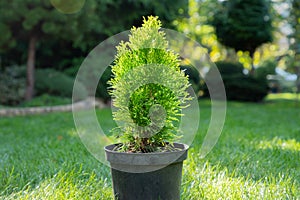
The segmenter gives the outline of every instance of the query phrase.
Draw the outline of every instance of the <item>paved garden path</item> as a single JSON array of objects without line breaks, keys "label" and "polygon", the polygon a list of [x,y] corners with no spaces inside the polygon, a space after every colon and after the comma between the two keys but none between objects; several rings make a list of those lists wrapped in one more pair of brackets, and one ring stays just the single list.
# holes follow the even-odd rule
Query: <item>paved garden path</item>
[{"label": "paved garden path", "polygon": [[73,104],[54,106],[32,107],[24,108],[1,108],[0,111],[0,117],[7,116],[20,116],[36,114],[40,114],[54,112],[69,112],[73,110],[82,110],[91,108],[95,107],[99,108],[103,108],[106,106],[103,102],[96,100],[93,98],[89,98],[87,99]]}]

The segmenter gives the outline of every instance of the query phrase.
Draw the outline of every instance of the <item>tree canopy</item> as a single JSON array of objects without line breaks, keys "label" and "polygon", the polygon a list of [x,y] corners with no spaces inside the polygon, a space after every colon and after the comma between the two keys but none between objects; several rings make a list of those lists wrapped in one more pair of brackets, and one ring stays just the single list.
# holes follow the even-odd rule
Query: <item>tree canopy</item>
[{"label": "tree canopy", "polygon": [[269,10],[269,3],[264,0],[229,0],[223,2],[221,7],[217,11],[214,16],[212,23],[215,28],[216,34],[219,42],[228,47],[230,47],[238,51],[248,51],[252,58],[257,47],[264,43],[271,42],[272,40],[272,23],[271,16]]},{"label": "tree canopy", "polygon": [[[41,53],[48,53],[48,65],[54,65],[52,57],[58,56],[66,51],[73,52],[75,49],[85,56],[88,51],[104,39],[112,35],[128,29],[133,25],[140,25],[142,16],[147,15],[158,15],[163,22],[167,27],[171,27],[171,22],[177,17],[179,12],[183,13],[187,6],[187,2],[178,0],[174,1],[168,0],[161,3],[157,1],[145,0],[132,1],[128,0],[94,0],[86,1],[84,6],[77,12],[73,13],[73,8],[64,13],[60,12],[60,9],[55,9],[61,4],[62,0],[54,0],[50,1],[46,0],[12,0],[8,2],[4,1],[0,1],[0,27],[2,36],[0,38],[0,51],[1,57],[5,57],[11,54],[11,49],[15,52],[19,53],[20,57],[14,55],[12,59],[20,59],[21,64],[27,62],[27,79],[26,100],[31,99],[34,93],[34,71],[36,63],[36,51],[38,50],[37,56],[41,56]],[[55,51],[50,50],[62,45],[72,48]]]},{"label": "tree canopy", "polygon": [[298,0],[293,0],[292,2],[292,6],[291,15],[292,13],[291,22],[293,32],[291,36],[293,39],[294,40],[292,46],[291,45],[293,52],[294,50],[294,62],[293,64],[296,70],[297,78],[296,84],[297,88],[297,93],[300,93],[300,22],[300,1]]}]

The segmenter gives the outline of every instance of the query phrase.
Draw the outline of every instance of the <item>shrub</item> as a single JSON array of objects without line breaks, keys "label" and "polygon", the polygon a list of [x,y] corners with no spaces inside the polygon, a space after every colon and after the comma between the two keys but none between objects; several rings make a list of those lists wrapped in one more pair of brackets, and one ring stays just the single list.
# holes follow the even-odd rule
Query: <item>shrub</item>
[{"label": "shrub", "polygon": [[[65,97],[72,97],[74,79],[68,76],[61,72],[51,69],[37,69],[35,74],[36,84],[36,94],[38,95],[47,94]],[[80,99],[84,99],[87,95],[87,93],[85,88],[82,84],[78,84],[81,85],[75,89],[80,91],[77,93],[82,95],[78,98]]]},{"label": "shrub", "polygon": [[62,72],[68,76],[75,78],[79,69],[80,65],[75,65],[77,66],[73,66],[65,69],[65,70]]},{"label": "shrub", "polygon": [[54,96],[51,96],[47,94],[43,94],[43,95],[36,97],[29,101],[27,101],[21,104],[22,107],[28,107],[45,106],[51,106],[60,105],[71,104],[72,102],[70,98]]},{"label": "shrub", "polygon": [[121,42],[117,48],[117,55],[114,63],[112,67],[113,77],[110,81],[112,90],[111,93],[114,105],[117,109],[113,114],[115,121],[118,122],[118,127],[114,132],[120,139],[122,144],[119,148],[120,151],[140,152],[150,152],[169,147],[168,142],[172,142],[176,138],[177,130],[176,123],[181,115],[181,109],[186,106],[189,99],[188,94],[186,90],[189,86],[188,79],[180,69],[179,64],[179,56],[170,50],[167,49],[168,45],[164,32],[160,31],[161,23],[157,17],[148,17],[148,20],[144,19],[144,24],[139,28],[132,28],[129,38],[129,42]]},{"label": "shrub", "polygon": [[275,70],[277,66],[277,62],[273,59],[269,59],[271,60],[267,60],[262,63],[255,71],[255,76],[259,78],[266,79],[267,75],[272,75],[276,74],[276,71]]},{"label": "shrub", "polygon": [[[109,87],[108,82],[111,79],[112,75],[111,68],[110,66],[106,68],[106,69],[103,73],[98,83],[95,96],[105,101],[103,102],[108,102],[111,98],[110,94],[109,96],[108,87]],[[74,78],[74,80],[76,76],[80,66],[75,66],[73,67],[72,67],[65,69],[63,73],[69,76]]]},{"label": "shrub", "polygon": [[242,64],[241,63],[237,63],[224,61],[219,61],[215,63],[219,71],[222,76],[226,75],[230,76],[231,75],[237,75],[237,74],[241,75],[245,74],[243,72],[244,69]]},{"label": "shrub", "polygon": [[224,76],[223,79],[225,87],[227,99],[230,100],[243,101],[258,102],[263,100],[264,98],[268,93],[268,87],[264,78],[257,78],[252,76],[244,75],[233,75],[231,76]]},{"label": "shrub", "polygon": [[13,105],[13,106],[18,104],[24,100],[26,80],[25,77],[25,67],[21,66],[8,66],[10,67],[6,67],[4,71],[0,72],[0,104],[7,105]]},{"label": "shrub", "polygon": [[[217,62],[216,65],[222,77],[226,92],[227,100],[245,101],[249,101],[256,102],[260,101],[264,99],[268,92],[268,86],[266,80],[266,78],[249,75],[245,75],[243,72],[243,68],[241,64],[237,63],[223,62]],[[208,88],[204,84],[204,96],[209,96]],[[210,70],[207,74],[206,78],[212,78],[210,75],[211,71]],[[218,92],[218,88],[216,88],[214,92]]]}]

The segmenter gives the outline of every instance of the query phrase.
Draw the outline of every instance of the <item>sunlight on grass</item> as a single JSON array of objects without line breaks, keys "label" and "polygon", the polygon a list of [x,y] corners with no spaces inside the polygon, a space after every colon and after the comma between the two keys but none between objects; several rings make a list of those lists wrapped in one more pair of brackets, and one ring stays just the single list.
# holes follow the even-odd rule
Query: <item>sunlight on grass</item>
[{"label": "sunlight on grass", "polygon": [[72,129],[66,132],[69,136],[74,136],[74,137],[78,136],[77,130],[75,129],[76,128]]},{"label": "sunlight on grass", "polygon": [[[255,181],[250,177],[239,176],[235,171],[231,172],[225,167],[218,165],[213,166],[208,162],[199,164],[195,159],[187,159],[190,161],[185,164],[184,169],[182,199],[190,199],[194,200],[203,199],[273,199],[281,199],[285,197],[284,199],[294,199],[294,194],[298,194],[298,186],[294,180],[288,177],[279,174],[272,177],[266,177],[259,180]],[[195,156],[192,152],[191,156]]]},{"label": "sunlight on grass", "polygon": [[266,98],[266,100],[296,100],[297,96],[297,94],[291,93],[280,93],[276,94],[270,93],[272,94],[268,94]]},{"label": "sunlight on grass", "polygon": [[277,137],[273,138],[275,139],[270,140],[260,141],[260,142],[257,146],[257,148],[262,149],[271,149],[278,148],[283,150],[300,151],[300,142],[298,142],[294,139],[292,139],[284,140]]},{"label": "sunlight on grass", "polygon": [[95,172],[84,172],[81,167],[78,171],[74,169],[69,172],[64,171],[60,171],[51,178],[46,179],[39,183],[34,187],[27,185],[22,190],[18,192],[14,192],[4,197],[6,200],[19,198],[23,200],[40,199],[54,200],[61,199],[59,200],[68,199],[108,199],[106,200],[112,199],[112,193],[111,186],[105,177],[104,179],[99,178]]},{"label": "sunlight on grass", "polygon": [[[210,117],[210,108],[206,100],[200,100],[201,111],[200,130],[201,134],[197,135],[189,151],[188,159],[184,163],[181,192],[181,199],[186,200],[213,199],[300,199],[300,130],[299,123],[300,119],[299,110],[295,109],[295,104],[277,101],[264,104],[249,104],[233,102],[228,103],[226,122],[221,136],[215,147],[204,159],[200,159],[200,150],[204,135],[208,128]],[[52,114],[18,117],[0,118],[0,199],[40,200],[95,199],[108,200],[113,199],[111,177],[109,168],[98,161],[89,153],[82,143],[77,133],[71,113],[50,113]],[[111,119],[111,111],[106,109],[96,111],[101,125],[108,131],[116,126]]]}]

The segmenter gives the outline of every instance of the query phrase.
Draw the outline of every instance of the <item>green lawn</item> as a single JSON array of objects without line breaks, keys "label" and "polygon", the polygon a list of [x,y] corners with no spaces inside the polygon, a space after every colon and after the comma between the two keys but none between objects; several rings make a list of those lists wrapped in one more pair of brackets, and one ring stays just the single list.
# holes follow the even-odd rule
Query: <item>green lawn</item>
[{"label": "green lawn", "polygon": [[[257,104],[229,103],[227,113],[226,123],[221,136],[213,151],[204,159],[200,159],[199,150],[202,140],[201,134],[196,138],[189,152],[189,156],[184,165],[182,185],[182,199],[271,199],[300,199],[300,106],[296,108],[294,102],[287,101],[278,103],[273,99],[265,103]],[[101,164],[91,155],[87,151],[76,134],[71,113],[54,113],[45,115],[7,118],[0,118],[0,199],[112,199],[111,179],[109,168]],[[201,133],[205,132],[209,122],[210,108],[206,100],[201,104]],[[98,115],[107,116],[111,113],[109,109],[105,109],[98,112]],[[111,123],[107,122],[107,130]]]}]

